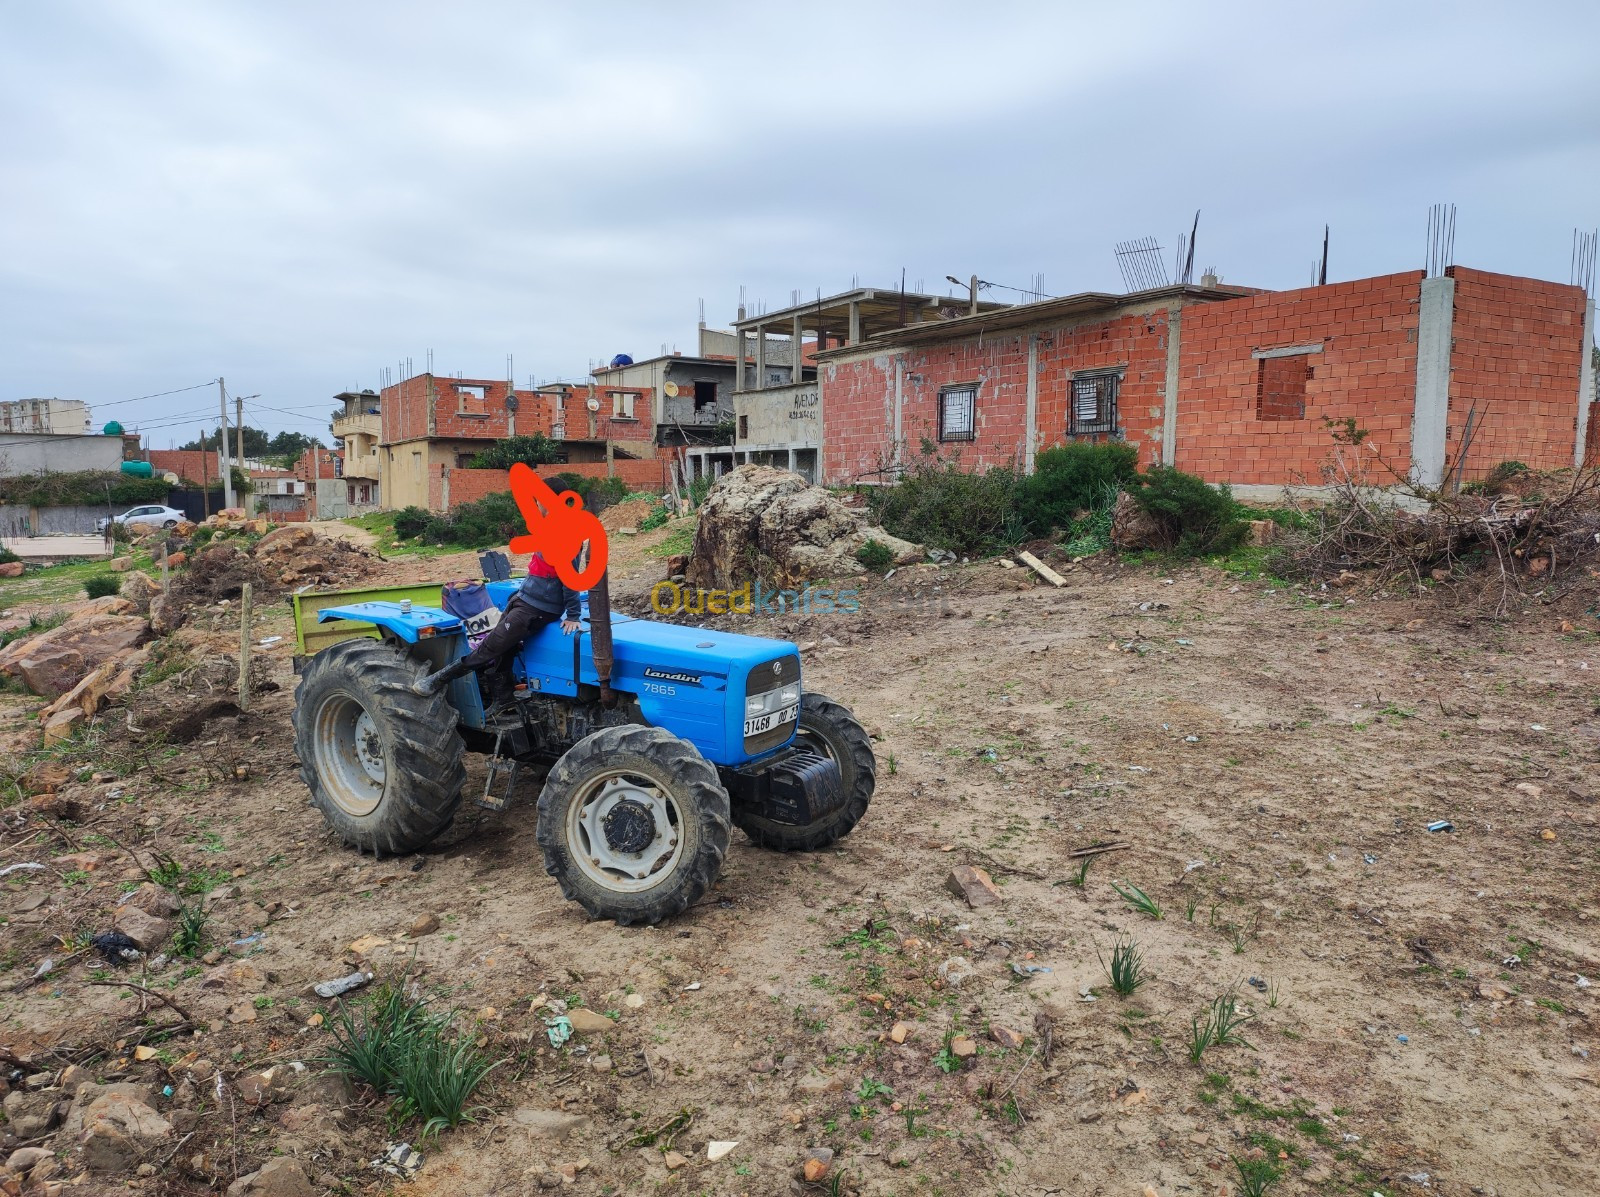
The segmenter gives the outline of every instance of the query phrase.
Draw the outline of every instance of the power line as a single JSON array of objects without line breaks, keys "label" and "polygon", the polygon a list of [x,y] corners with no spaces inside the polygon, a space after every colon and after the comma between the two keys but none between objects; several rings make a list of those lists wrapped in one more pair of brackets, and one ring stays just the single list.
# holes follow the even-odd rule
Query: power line
[{"label": "power line", "polygon": [[101,402],[91,402],[87,405],[93,409],[115,406],[156,398],[163,397],[209,387],[216,385],[216,380],[211,380],[200,384],[168,391],[141,396],[129,399]]}]

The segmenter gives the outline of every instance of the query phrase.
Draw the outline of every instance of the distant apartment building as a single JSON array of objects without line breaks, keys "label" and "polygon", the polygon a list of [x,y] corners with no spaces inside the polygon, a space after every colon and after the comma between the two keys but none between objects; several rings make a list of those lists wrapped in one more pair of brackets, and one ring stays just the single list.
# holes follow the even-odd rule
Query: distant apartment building
[{"label": "distant apartment building", "polygon": [[91,435],[90,408],[83,401],[52,398],[32,398],[20,400],[0,402],[0,433],[13,433],[57,435]]},{"label": "distant apartment building", "polygon": [[454,378],[424,373],[385,388],[378,394],[377,503],[390,510],[413,505],[439,511],[505,487],[505,471],[473,470],[473,460],[498,440],[541,433],[556,443],[559,456],[585,473],[610,472],[615,462],[650,462],[645,472],[655,474],[654,416],[648,391],[643,387],[592,383],[558,383],[522,390],[503,380]]},{"label": "distant apartment building", "polygon": [[[333,413],[331,432],[342,450],[344,475],[348,480],[369,482],[375,489],[380,479],[380,443],[382,439],[381,396],[368,388],[359,392],[342,392],[334,397],[342,405]],[[364,501],[377,502],[375,497]],[[375,496],[376,490],[372,489],[368,492]]]}]

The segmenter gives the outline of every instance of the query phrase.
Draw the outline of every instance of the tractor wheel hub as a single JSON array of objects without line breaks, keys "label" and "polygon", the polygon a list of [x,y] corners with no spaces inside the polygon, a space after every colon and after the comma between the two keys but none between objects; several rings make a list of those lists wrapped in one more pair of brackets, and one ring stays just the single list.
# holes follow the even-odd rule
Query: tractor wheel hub
[{"label": "tractor wheel hub", "polygon": [[602,827],[607,845],[614,852],[635,854],[643,851],[655,840],[657,832],[654,814],[650,807],[634,799],[625,799],[612,806],[602,819]]}]

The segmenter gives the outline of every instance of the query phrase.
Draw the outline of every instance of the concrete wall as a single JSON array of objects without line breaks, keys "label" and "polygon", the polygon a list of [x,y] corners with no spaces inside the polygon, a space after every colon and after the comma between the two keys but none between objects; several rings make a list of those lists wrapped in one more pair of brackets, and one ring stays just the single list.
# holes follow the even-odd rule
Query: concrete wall
[{"label": "concrete wall", "polygon": [[816,447],[821,441],[820,385],[814,381],[795,386],[743,392],[733,396],[733,414],[737,425],[736,448]]},{"label": "concrete wall", "polygon": [[13,477],[44,473],[67,473],[87,471],[117,472],[123,460],[123,441],[120,437],[6,433],[0,435],[0,477]]},{"label": "concrete wall", "polygon": [[[94,534],[98,520],[108,517],[106,506],[53,506],[32,508],[18,505],[0,504],[0,536],[57,535]],[[117,508],[108,514],[120,514],[127,506]]]}]

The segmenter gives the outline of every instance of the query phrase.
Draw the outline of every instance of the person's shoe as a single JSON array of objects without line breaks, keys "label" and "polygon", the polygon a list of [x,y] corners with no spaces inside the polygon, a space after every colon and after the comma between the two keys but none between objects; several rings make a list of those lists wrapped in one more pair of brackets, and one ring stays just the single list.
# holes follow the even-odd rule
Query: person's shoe
[{"label": "person's shoe", "polygon": [[448,684],[468,671],[461,668],[459,662],[439,671],[423,676],[413,683],[412,689],[415,694],[425,697],[433,696],[443,691]]}]

